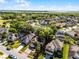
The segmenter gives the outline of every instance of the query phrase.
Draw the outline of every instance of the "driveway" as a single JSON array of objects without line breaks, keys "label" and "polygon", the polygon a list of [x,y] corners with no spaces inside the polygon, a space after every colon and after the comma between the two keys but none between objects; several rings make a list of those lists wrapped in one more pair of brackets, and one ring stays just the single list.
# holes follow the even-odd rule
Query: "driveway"
[{"label": "driveway", "polygon": [[28,56],[31,52],[32,50],[31,51],[28,47],[23,54],[24,54]]},{"label": "driveway", "polygon": [[17,48],[17,51],[19,51],[25,46],[21,45]]},{"label": "driveway", "polygon": [[25,55],[18,53],[17,49],[9,50],[11,51],[6,50],[6,46],[5,48],[1,43],[0,45],[0,52],[1,50],[4,54],[9,55],[11,54],[15,56],[19,59],[30,59],[26,56],[28,55]]},{"label": "driveway", "polygon": [[9,55],[6,54],[2,54],[4,55],[0,56],[0,59],[4,59]]}]

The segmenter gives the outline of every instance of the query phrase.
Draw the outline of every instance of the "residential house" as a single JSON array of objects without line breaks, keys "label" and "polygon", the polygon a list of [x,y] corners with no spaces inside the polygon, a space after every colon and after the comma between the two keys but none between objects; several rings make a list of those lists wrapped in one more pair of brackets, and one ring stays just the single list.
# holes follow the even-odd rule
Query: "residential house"
[{"label": "residential house", "polygon": [[79,46],[77,45],[71,45],[69,49],[69,59],[79,59]]},{"label": "residential house", "polygon": [[73,27],[69,28],[71,29],[67,28],[70,29],[66,31],[66,34],[73,38],[76,36],[78,36],[79,38],[79,27],[75,26]]},{"label": "residential house", "polygon": [[62,30],[58,30],[56,33],[55,37],[57,38],[55,39],[60,39],[58,40],[63,41],[65,36],[64,35],[65,32]]},{"label": "residential house", "polygon": [[47,25],[48,23],[49,22],[45,20],[41,20],[38,22],[42,25]]},{"label": "residential house", "polygon": [[0,34],[4,33],[2,32],[7,32],[7,29],[5,28],[0,28]]},{"label": "residential house", "polygon": [[17,38],[15,34],[13,33],[9,33],[8,37],[8,41],[15,41]]},{"label": "residential house", "polygon": [[2,39],[2,35],[0,33],[0,41]]},{"label": "residential house", "polygon": [[72,39],[73,37],[74,39],[76,32],[72,31],[67,31],[66,34],[69,35]]},{"label": "residential house", "polygon": [[50,55],[53,55],[54,51],[57,50],[61,51],[63,47],[63,42],[59,41],[61,40],[55,39],[57,40],[54,40],[46,45],[46,49],[45,52]]},{"label": "residential house", "polygon": [[77,21],[69,19],[65,20],[65,23],[68,25],[76,25],[77,23]]},{"label": "residential house", "polygon": [[33,33],[27,35],[23,38],[24,40],[23,39],[22,44],[26,44],[25,45],[29,43],[33,38],[34,36],[35,38],[35,34]]},{"label": "residential house", "polygon": [[41,20],[38,22],[42,25],[45,25],[50,24],[50,21],[56,21],[56,22],[60,21],[60,18],[56,17],[58,18],[50,18],[42,20]]},{"label": "residential house", "polygon": [[32,44],[28,47],[32,50],[36,49],[35,48],[35,45],[33,44]]},{"label": "residential house", "polygon": [[2,39],[2,34],[5,32],[7,32],[7,29],[5,28],[0,28],[0,39]]}]

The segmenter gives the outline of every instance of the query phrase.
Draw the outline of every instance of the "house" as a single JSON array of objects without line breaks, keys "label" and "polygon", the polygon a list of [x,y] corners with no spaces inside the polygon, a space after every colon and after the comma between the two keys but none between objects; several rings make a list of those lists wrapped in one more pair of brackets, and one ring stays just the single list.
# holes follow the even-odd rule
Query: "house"
[{"label": "house", "polygon": [[7,32],[7,29],[5,28],[0,28],[0,34],[4,33],[2,32]]},{"label": "house", "polygon": [[68,29],[70,30],[66,30],[66,34],[73,38],[77,36],[79,37],[79,27],[75,26],[73,27],[69,27]]},{"label": "house", "polygon": [[0,41],[2,39],[2,35],[0,33]]},{"label": "house", "polygon": [[33,44],[32,44],[28,47],[32,50],[36,49],[35,48],[35,45]]},{"label": "house", "polygon": [[77,53],[75,53],[73,57],[73,59],[79,59],[79,54]]},{"label": "house", "polygon": [[23,38],[24,40],[23,39],[22,44],[26,44],[25,45],[29,43],[33,38],[34,36],[35,38],[35,34],[33,33],[27,35]]},{"label": "house", "polygon": [[49,22],[45,20],[41,20],[38,22],[42,25],[47,25],[48,23]]},{"label": "house", "polygon": [[65,26],[67,24],[63,22],[61,24],[60,22],[56,24],[56,26],[61,27],[61,28]]},{"label": "house", "polygon": [[69,35],[72,39],[73,37],[74,39],[76,32],[72,31],[67,31],[66,34]]},{"label": "house", "polygon": [[46,45],[46,49],[45,52],[50,55],[54,55],[53,54],[56,49],[57,52],[57,50],[61,51],[63,47],[63,42],[59,41],[61,40],[55,39],[57,40],[54,40]]},{"label": "house", "polygon": [[69,49],[69,58],[72,59],[79,59],[79,46],[77,45],[71,45]]},{"label": "house", "polygon": [[41,20],[38,22],[42,25],[45,25],[50,24],[50,21],[56,21],[56,22],[60,21],[60,18],[56,17],[58,18],[50,18],[42,20]]},{"label": "house", "polygon": [[56,39],[60,39],[58,40],[63,41],[65,36],[64,35],[65,32],[62,30],[58,30],[55,35]]},{"label": "house", "polygon": [[0,41],[2,38],[2,34],[5,32],[7,32],[7,29],[5,28],[0,28]]},{"label": "house", "polygon": [[77,21],[73,20],[72,21],[69,17],[66,21],[65,19],[65,23],[68,25],[76,25],[77,23]]},{"label": "house", "polygon": [[8,41],[13,41],[17,39],[16,35],[13,33],[9,33],[8,37]]},{"label": "house", "polygon": [[46,45],[45,52],[48,54],[53,55],[55,48],[54,43],[53,45],[53,41],[51,42]]}]

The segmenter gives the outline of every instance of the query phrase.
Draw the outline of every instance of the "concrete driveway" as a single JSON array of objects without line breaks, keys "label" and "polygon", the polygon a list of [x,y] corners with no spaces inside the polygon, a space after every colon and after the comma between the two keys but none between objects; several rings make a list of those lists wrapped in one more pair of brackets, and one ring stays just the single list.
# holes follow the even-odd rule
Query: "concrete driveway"
[{"label": "concrete driveway", "polygon": [[0,45],[0,52],[1,50],[4,54],[9,55],[11,54],[15,56],[19,59],[30,59],[26,56],[28,55],[25,55],[18,53],[17,49],[9,50],[11,51],[6,50],[6,46],[5,48],[1,43]]}]

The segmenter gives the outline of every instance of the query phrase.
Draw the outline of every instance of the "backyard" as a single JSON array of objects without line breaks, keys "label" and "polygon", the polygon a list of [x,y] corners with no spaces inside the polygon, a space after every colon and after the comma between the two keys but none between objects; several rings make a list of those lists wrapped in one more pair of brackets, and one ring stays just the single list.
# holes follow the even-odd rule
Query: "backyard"
[{"label": "backyard", "polygon": [[68,59],[69,48],[69,44],[65,43],[63,49],[63,59]]}]

